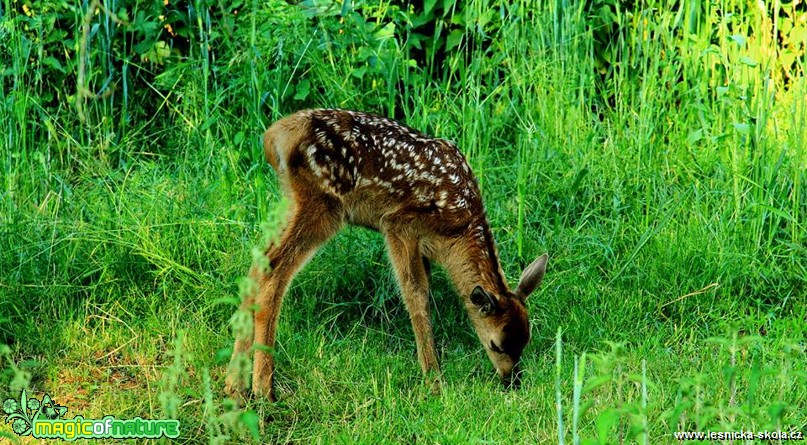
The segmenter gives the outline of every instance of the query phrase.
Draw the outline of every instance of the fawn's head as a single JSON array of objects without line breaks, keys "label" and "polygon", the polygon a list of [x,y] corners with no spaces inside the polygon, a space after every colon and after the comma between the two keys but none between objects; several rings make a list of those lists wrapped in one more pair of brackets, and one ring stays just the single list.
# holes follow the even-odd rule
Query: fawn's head
[{"label": "fawn's head", "polygon": [[474,287],[469,300],[478,308],[479,317],[474,317],[477,333],[494,367],[505,385],[517,387],[520,383],[518,365],[522,352],[531,338],[528,315],[525,304],[526,299],[540,284],[546,269],[547,255],[544,254],[524,269],[515,292],[508,292],[508,295],[495,295],[479,286]]}]

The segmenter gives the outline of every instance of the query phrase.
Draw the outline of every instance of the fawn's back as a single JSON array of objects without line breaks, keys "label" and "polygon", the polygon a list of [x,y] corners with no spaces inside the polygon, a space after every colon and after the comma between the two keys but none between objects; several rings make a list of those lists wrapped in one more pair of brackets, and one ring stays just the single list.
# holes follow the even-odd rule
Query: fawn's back
[{"label": "fawn's back", "polygon": [[418,226],[426,226],[431,231],[446,234],[468,227],[469,223],[484,212],[478,186],[465,159],[452,142],[431,137],[384,117],[358,112],[330,109],[301,111],[278,121],[267,130],[264,136],[264,148],[267,159],[277,172],[284,186],[298,197],[320,192],[339,200],[348,222],[381,230],[385,218],[406,219]]}]

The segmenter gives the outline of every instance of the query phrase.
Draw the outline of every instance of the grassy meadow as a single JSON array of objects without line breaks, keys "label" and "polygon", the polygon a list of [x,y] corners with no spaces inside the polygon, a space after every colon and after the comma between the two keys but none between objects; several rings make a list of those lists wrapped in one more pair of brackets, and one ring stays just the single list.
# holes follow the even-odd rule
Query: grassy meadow
[{"label": "grassy meadow", "polygon": [[[262,0],[104,1],[96,2],[4,0],[0,10],[0,399],[47,395],[70,409],[65,417],[169,418],[181,421],[179,443],[466,443],[675,444],[674,431],[807,431],[807,9],[803,2],[550,0],[425,1],[416,6],[394,1]],[[278,331],[276,387],[279,401],[252,400],[240,408],[225,398],[223,387],[234,335],[250,318],[236,311],[248,282],[244,278],[263,241],[277,228],[280,198],[274,174],[263,158],[259,136],[276,118],[306,107],[336,107],[380,113],[458,143],[478,176],[506,275],[514,284],[522,268],[545,251],[551,256],[543,286],[528,299],[533,337],[523,358],[524,384],[519,391],[502,390],[447,277],[438,267],[432,273],[432,318],[444,379],[442,395],[431,395],[418,366],[411,327],[378,233],[350,227],[325,246],[295,280],[286,299]],[[0,417],[0,443],[37,443]]]}]

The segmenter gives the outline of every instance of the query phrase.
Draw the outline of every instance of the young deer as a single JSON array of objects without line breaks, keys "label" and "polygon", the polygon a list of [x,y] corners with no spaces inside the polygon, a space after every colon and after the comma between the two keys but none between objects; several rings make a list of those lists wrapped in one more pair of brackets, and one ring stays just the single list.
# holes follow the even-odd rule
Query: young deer
[{"label": "young deer", "polygon": [[[546,268],[547,254],[541,256],[525,269],[514,293],[506,284],[486,217],[478,185],[465,159],[452,142],[427,136],[389,119],[364,113],[330,109],[301,111],[277,121],[264,133],[263,144],[266,158],[277,173],[284,193],[290,201],[287,222],[279,241],[269,246],[266,252],[271,269],[266,274],[253,267],[251,274],[258,283],[256,294],[244,299],[242,310],[256,305],[253,339],[236,339],[233,360],[247,352],[253,343],[270,347],[255,349],[252,379],[252,393],[274,400],[273,385],[274,358],[269,351],[274,347],[276,330],[282,300],[293,277],[321,246],[346,223],[372,228],[384,234],[390,259],[413,326],[419,362],[424,373],[434,372],[439,381],[439,368],[429,315],[428,276],[429,259],[445,266],[463,300],[471,321],[486,352],[504,383],[509,385],[518,383],[517,363],[531,335],[525,299],[540,284]],[[238,396],[247,382],[231,367],[226,380],[227,392]]]}]

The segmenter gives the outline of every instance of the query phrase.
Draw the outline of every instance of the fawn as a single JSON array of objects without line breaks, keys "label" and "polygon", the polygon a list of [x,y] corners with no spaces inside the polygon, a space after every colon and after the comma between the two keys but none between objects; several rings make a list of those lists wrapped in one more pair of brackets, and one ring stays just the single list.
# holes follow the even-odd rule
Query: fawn
[{"label": "fawn", "polygon": [[[252,394],[274,399],[273,383],[274,358],[270,350],[274,347],[277,323],[283,298],[294,276],[322,245],[346,223],[367,227],[384,234],[389,256],[414,330],[419,362],[424,374],[435,373],[434,388],[439,388],[439,369],[429,315],[428,278],[429,261],[433,259],[445,267],[462,299],[474,328],[488,356],[502,380],[508,386],[518,384],[518,361],[531,335],[525,299],[541,283],[548,256],[543,254],[525,269],[514,292],[506,284],[486,217],[478,185],[464,157],[452,142],[427,136],[387,118],[359,112],[331,109],[302,110],[275,122],[264,134],[263,145],[266,158],[277,174],[283,191],[290,203],[285,226],[279,240],[266,248],[270,268],[267,273],[254,266],[250,273],[257,283],[257,291],[243,300],[242,310],[255,306],[253,338],[236,339],[233,354],[233,363],[255,344],[268,346],[255,349],[252,378]],[[226,392],[238,397],[248,382],[231,366],[226,379]]]}]

